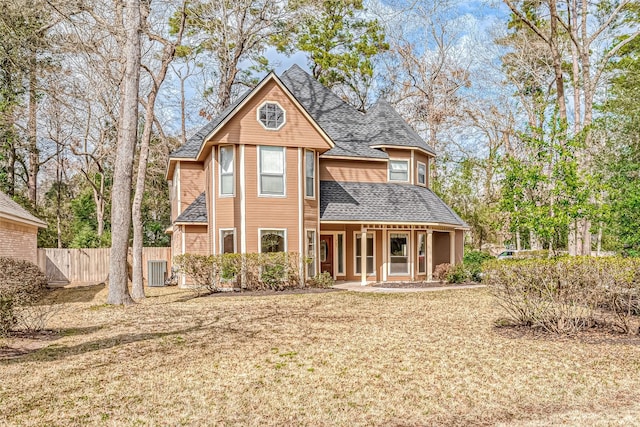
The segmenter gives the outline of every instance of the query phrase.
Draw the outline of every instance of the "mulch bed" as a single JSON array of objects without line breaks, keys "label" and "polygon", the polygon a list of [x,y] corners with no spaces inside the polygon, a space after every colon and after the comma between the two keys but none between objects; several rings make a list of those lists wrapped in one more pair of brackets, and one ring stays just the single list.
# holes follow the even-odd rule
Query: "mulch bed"
[{"label": "mulch bed", "polygon": [[442,282],[426,282],[421,281],[417,282],[380,282],[373,284],[367,285],[371,287],[382,288],[433,288],[449,286],[451,287],[467,285],[473,285],[478,284],[474,282],[470,282],[458,284],[453,284]]},{"label": "mulch bed", "polygon": [[327,288],[290,288],[292,289],[276,290],[259,290],[253,291],[247,290],[235,289],[232,291],[226,291],[214,293],[207,296],[212,297],[222,297],[245,296],[265,296],[274,295],[297,294],[310,294],[334,292],[338,292],[342,291],[341,289]]}]

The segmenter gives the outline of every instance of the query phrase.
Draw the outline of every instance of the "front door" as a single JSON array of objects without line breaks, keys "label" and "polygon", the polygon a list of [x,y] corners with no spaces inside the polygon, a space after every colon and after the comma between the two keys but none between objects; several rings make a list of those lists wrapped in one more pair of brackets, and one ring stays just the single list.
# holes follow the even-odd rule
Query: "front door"
[{"label": "front door", "polygon": [[320,272],[328,272],[334,278],[333,259],[333,235],[320,235]]}]

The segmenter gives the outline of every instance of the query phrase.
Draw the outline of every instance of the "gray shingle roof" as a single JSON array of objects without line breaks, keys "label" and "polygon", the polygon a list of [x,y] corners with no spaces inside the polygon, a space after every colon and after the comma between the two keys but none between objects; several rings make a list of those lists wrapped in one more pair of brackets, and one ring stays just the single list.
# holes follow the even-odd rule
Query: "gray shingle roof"
[{"label": "gray shingle roof", "polygon": [[297,65],[294,65],[281,75],[282,82],[315,121],[335,143],[335,147],[324,154],[326,156],[367,157],[385,159],[389,156],[382,151],[369,147],[368,123],[365,115],[343,101],[329,89],[324,86]]},{"label": "gray shingle roof", "polygon": [[196,198],[194,202],[189,205],[178,217],[174,222],[193,223],[207,223],[207,218],[206,197],[204,191]]},{"label": "gray shingle roof", "polygon": [[466,223],[432,191],[424,187],[404,184],[386,183],[367,183],[320,181],[320,210],[321,220],[330,221],[398,222],[411,223],[441,223],[467,227]]},{"label": "gray shingle roof", "polygon": [[369,145],[373,146],[386,145],[412,147],[420,148],[434,155],[437,154],[435,152],[396,111],[387,101],[381,98],[366,114],[368,125]]},{"label": "gray shingle roof", "polygon": [[[361,113],[345,102],[297,65],[293,66],[283,73],[280,80],[307,112],[331,139],[336,146],[326,152],[323,156],[362,157],[388,159],[388,154],[371,146],[389,145],[421,148],[433,154],[434,150],[407,124],[391,105],[382,99],[366,114]],[[195,158],[200,150],[206,136],[219,126],[230,113],[248,97],[252,90],[248,90],[239,97],[218,116],[189,138],[186,143],[171,154],[170,158]]]},{"label": "gray shingle roof", "polygon": [[8,195],[0,191],[0,215],[4,214],[9,217],[14,218],[17,220],[22,220],[34,223],[43,228],[47,227],[46,223],[33,215],[17,203],[11,199]]}]

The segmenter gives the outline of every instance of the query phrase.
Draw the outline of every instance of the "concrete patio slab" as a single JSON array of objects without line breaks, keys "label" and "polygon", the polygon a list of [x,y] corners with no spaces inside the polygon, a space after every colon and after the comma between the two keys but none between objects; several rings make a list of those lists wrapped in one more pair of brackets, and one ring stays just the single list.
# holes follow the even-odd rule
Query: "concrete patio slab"
[{"label": "concrete patio slab", "polygon": [[468,285],[447,285],[430,287],[414,288],[388,288],[368,286],[364,286],[359,282],[346,282],[332,286],[333,288],[357,292],[380,293],[404,293],[427,292],[461,289],[466,289],[481,288],[487,286],[482,284]]}]

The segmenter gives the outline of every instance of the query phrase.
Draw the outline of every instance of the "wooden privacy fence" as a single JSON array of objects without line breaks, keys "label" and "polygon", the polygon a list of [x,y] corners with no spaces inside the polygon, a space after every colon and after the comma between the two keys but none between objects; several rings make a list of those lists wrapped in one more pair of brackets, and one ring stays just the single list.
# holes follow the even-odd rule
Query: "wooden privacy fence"
[{"label": "wooden privacy fence", "polygon": [[[67,283],[82,284],[101,283],[107,280],[109,272],[110,248],[84,249],[68,249],[47,248],[38,250],[38,265],[45,273],[50,283]],[[146,284],[148,278],[147,265],[147,260],[167,260],[167,273],[170,274],[171,268],[171,247],[144,247],[143,252],[143,275]]]}]

